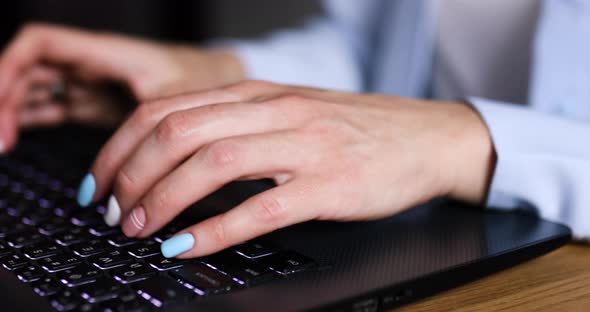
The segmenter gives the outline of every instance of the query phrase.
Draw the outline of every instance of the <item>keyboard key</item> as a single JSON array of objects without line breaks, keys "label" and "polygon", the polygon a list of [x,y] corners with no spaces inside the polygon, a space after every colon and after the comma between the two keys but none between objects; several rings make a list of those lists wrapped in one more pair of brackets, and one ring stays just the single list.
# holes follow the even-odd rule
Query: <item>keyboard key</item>
[{"label": "keyboard key", "polygon": [[133,256],[137,258],[144,258],[150,256],[155,255],[160,253],[160,244],[154,241],[149,240],[127,247],[127,251]]},{"label": "keyboard key", "polygon": [[99,311],[97,305],[87,302],[82,302],[76,309],[76,311],[81,312],[92,312]]},{"label": "keyboard key", "polygon": [[115,299],[103,302],[101,305],[101,309],[104,311],[117,312],[143,312],[152,311],[151,306],[148,302],[144,300],[139,298],[134,292],[125,292],[121,294]]},{"label": "keyboard key", "polygon": [[89,302],[93,303],[100,302],[112,299],[116,297],[125,289],[123,285],[105,277],[97,279],[94,283],[83,285],[76,288],[80,293],[81,297]]},{"label": "keyboard key", "polygon": [[87,209],[85,209],[73,213],[71,219],[70,219],[73,224],[79,226],[85,226],[95,224],[102,222],[101,216],[95,211],[91,209],[85,210]]},{"label": "keyboard key", "polygon": [[46,271],[51,272],[55,272],[73,267],[81,263],[81,259],[70,253],[62,253],[57,255],[43,258],[37,261]]},{"label": "keyboard key", "polygon": [[33,265],[29,265],[29,266],[22,267],[15,270],[14,272],[20,280],[26,283],[36,281],[42,278],[45,274],[43,270],[38,267]]},{"label": "keyboard key", "polygon": [[32,284],[33,288],[34,291],[39,295],[44,297],[46,296],[50,296],[58,292],[63,289],[63,287],[58,281],[51,277],[47,276],[43,278]]},{"label": "keyboard key", "polygon": [[239,255],[232,251],[226,251],[203,258],[202,261],[231,276],[239,280],[239,282],[248,286],[253,286],[270,280],[277,277],[275,273],[262,265],[255,262],[254,261]]},{"label": "keyboard key", "polygon": [[11,249],[4,243],[0,243],[0,256],[1,256],[11,253]]},{"label": "keyboard key", "polygon": [[35,202],[33,198],[33,200],[21,198],[22,199],[17,200],[13,205],[9,205],[6,211],[10,216],[17,217],[21,217],[25,214],[26,214],[30,212],[34,209],[35,205]]},{"label": "keyboard key", "polygon": [[103,272],[90,264],[83,263],[70,269],[64,270],[56,274],[56,278],[57,278],[64,284],[69,287],[73,287],[95,281]]},{"label": "keyboard key", "polygon": [[55,243],[51,242],[40,243],[32,246],[24,247],[21,252],[27,257],[33,260],[35,260],[56,254],[62,250],[61,246]]},{"label": "keyboard key", "polygon": [[50,236],[51,235],[62,232],[68,229],[69,229],[70,225],[67,221],[61,218],[58,217],[54,217],[48,220],[47,220],[38,226],[38,229],[41,234]]},{"label": "keyboard key", "polygon": [[45,239],[45,237],[36,230],[31,229],[26,231],[17,233],[11,234],[5,237],[5,241],[13,248],[20,248],[37,243]]},{"label": "keyboard key", "polygon": [[147,264],[143,263],[136,262],[134,263],[128,264],[110,271],[111,275],[120,282],[125,284],[135,282],[146,278],[156,273],[157,271]]},{"label": "keyboard key", "polygon": [[10,254],[0,257],[0,262],[5,268],[9,270],[13,270],[17,268],[28,264],[28,263],[24,256],[22,256],[18,254]]},{"label": "keyboard key", "polygon": [[256,241],[253,242],[247,242],[233,247],[233,250],[242,255],[249,258],[255,258],[268,255],[279,251],[274,247],[267,243]]},{"label": "keyboard key", "polygon": [[193,297],[193,293],[191,291],[180,284],[169,278],[164,276],[159,276],[138,282],[132,285],[139,295],[157,307],[165,307],[171,304],[179,302],[183,302]]},{"label": "keyboard key", "polygon": [[51,297],[50,303],[53,308],[59,311],[69,311],[74,309],[83,302],[77,291],[70,289],[66,289],[57,293]]},{"label": "keyboard key", "polygon": [[314,265],[314,261],[309,258],[291,251],[287,251],[285,252],[281,252],[258,258],[256,260],[260,263],[268,267],[279,274],[286,275],[301,271],[309,268]]},{"label": "keyboard key", "polygon": [[19,222],[18,219],[17,219],[10,217],[8,218],[3,218],[0,222],[0,237],[4,237],[8,235],[20,232],[22,232],[30,228],[29,226]]},{"label": "keyboard key", "polygon": [[84,228],[74,228],[64,233],[60,233],[54,236],[55,241],[59,244],[64,246],[68,246],[77,243],[83,242],[91,239],[89,234],[85,230]]},{"label": "keyboard key", "polygon": [[22,222],[28,225],[35,226],[50,219],[52,216],[49,211],[43,210],[38,210],[40,211],[36,211],[27,214],[22,217]]},{"label": "keyboard key", "polygon": [[141,241],[135,238],[131,238],[126,236],[122,233],[116,233],[118,234],[114,234],[106,236],[108,243],[114,246],[118,247],[122,247],[132,245],[137,243]]},{"label": "keyboard key", "polygon": [[132,261],[134,259],[130,255],[123,251],[119,250],[114,250],[107,252],[96,255],[89,258],[89,261],[99,268],[104,270],[109,269],[123,265]]},{"label": "keyboard key", "polygon": [[217,294],[229,291],[236,285],[230,277],[203,264],[199,263],[189,263],[180,268],[174,269],[170,271],[170,275],[182,281],[187,287],[192,288],[199,294],[202,295]]},{"label": "keyboard key", "polygon": [[70,249],[75,253],[80,256],[85,257],[97,254],[106,251],[111,248],[103,239],[97,239],[92,239],[88,241],[75,244],[70,246]]},{"label": "keyboard key", "polygon": [[161,243],[175,235],[175,234],[186,227],[186,225],[178,223],[179,222],[174,222],[170,224],[169,224],[164,228],[153,235],[154,239],[158,242]]},{"label": "keyboard key", "polygon": [[111,234],[118,233],[119,229],[115,227],[111,227],[104,223],[99,223],[89,227],[89,233],[95,236],[99,236],[100,237]]},{"label": "keyboard key", "polygon": [[189,260],[170,258],[166,258],[161,255],[156,255],[149,257],[145,258],[145,262],[146,261],[153,267],[161,271],[170,269],[182,266],[185,263]]},{"label": "keyboard key", "polygon": [[[55,206],[54,210],[54,214],[61,217],[68,217],[74,212],[80,209],[80,208],[75,202],[70,200],[66,200],[62,198],[59,198],[57,202],[54,206]],[[64,196],[60,193],[56,193],[57,196]]]}]

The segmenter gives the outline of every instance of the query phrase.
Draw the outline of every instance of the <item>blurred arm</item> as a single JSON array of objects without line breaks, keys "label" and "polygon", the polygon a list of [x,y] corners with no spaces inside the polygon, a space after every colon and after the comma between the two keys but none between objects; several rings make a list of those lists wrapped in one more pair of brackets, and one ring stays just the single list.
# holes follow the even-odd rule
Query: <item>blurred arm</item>
[{"label": "blurred arm", "polygon": [[376,0],[350,1],[331,0],[324,2],[326,15],[309,22],[301,29],[274,32],[265,38],[252,41],[234,41],[230,42],[231,49],[236,52],[245,70],[248,79],[255,79],[266,80],[280,83],[352,91],[361,91],[363,86],[363,64],[367,57],[367,52],[369,48],[370,33],[374,19],[372,17],[380,1]]},{"label": "blurred arm", "polygon": [[590,147],[587,143],[590,136],[590,124],[555,116],[512,105],[474,98],[468,99],[480,113],[488,127],[493,139],[497,155],[497,161],[487,201],[488,206],[512,208],[526,208],[535,209],[543,218],[568,224],[577,238],[590,238]]}]

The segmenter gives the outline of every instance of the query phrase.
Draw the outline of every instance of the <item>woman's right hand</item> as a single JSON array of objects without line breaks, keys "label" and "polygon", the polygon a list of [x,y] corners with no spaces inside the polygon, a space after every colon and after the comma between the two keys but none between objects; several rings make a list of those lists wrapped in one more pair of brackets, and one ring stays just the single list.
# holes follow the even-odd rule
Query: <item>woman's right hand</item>
[{"label": "woman's right hand", "polygon": [[[163,44],[106,33],[89,32],[53,25],[35,24],[24,27],[11,42],[0,56],[0,154],[13,148],[17,141],[19,128],[58,124],[65,121],[86,123],[115,125],[122,120],[129,107],[129,103],[120,103],[107,86],[118,83],[129,91],[134,99],[138,102],[215,87],[241,80],[244,74],[238,59],[229,52],[201,50],[190,46]],[[55,87],[61,89],[57,98]]]}]

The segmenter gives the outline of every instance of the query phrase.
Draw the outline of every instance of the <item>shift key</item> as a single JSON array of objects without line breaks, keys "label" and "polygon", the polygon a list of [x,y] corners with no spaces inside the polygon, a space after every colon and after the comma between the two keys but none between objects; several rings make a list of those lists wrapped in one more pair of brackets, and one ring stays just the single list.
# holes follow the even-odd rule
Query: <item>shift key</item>
[{"label": "shift key", "polygon": [[230,277],[203,264],[199,263],[190,263],[180,268],[174,269],[170,272],[171,276],[179,279],[188,286],[194,288],[195,291],[201,295],[217,294],[229,291],[236,285]]}]

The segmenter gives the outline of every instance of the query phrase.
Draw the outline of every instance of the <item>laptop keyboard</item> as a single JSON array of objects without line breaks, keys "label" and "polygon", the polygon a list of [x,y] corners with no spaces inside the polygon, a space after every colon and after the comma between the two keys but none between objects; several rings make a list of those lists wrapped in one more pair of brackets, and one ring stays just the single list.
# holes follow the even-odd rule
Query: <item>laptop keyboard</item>
[{"label": "laptop keyboard", "polygon": [[295,252],[280,249],[264,241],[252,241],[204,258],[187,260],[169,259],[162,257],[159,244],[187,225],[176,220],[149,238],[141,239],[127,238],[119,229],[106,226],[101,219],[106,207],[100,204],[85,208],[78,207],[74,200],[75,190],[72,186],[78,177],[55,179],[50,170],[38,165],[43,163],[35,159],[36,168],[26,163],[16,156],[0,157],[0,265],[15,274],[19,280],[30,285],[34,292],[48,300],[53,308],[60,311],[148,311],[209,296],[217,295],[265,283],[310,269],[315,265],[313,260]]}]

